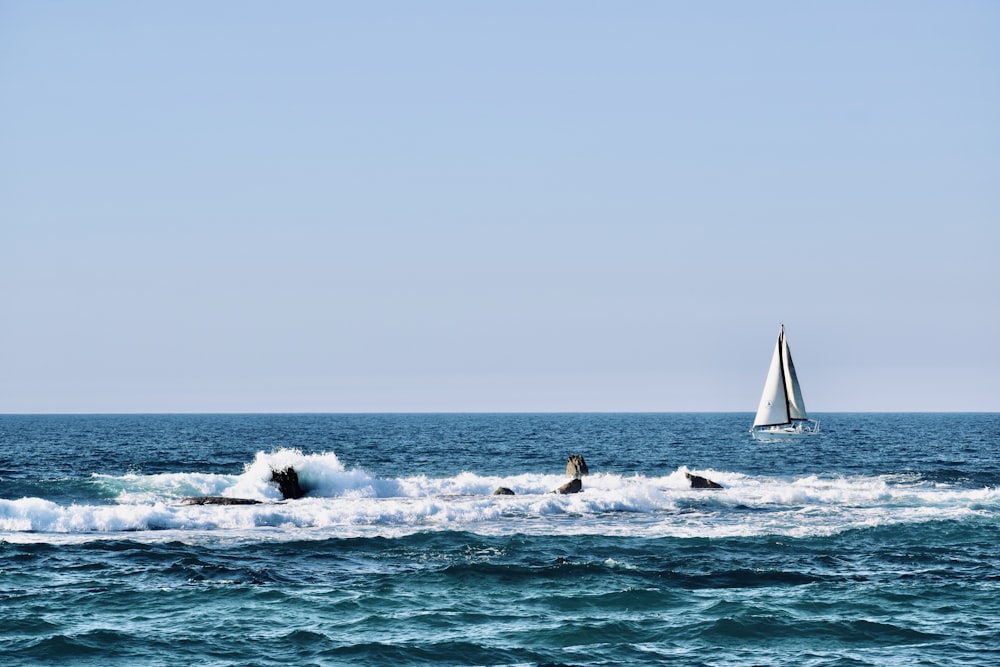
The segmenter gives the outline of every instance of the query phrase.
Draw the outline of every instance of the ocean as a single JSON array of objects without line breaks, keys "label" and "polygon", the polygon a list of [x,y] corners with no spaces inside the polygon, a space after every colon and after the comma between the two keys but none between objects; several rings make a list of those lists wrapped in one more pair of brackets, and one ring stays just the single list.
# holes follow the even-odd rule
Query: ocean
[{"label": "ocean", "polygon": [[[1000,665],[1000,414],[820,414],[822,434],[798,443],[761,443],[749,438],[750,413],[609,414],[0,415],[0,665],[31,665],[702,665],[957,666]],[[550,493],[567,481],[567,456],[583,454],[590,471],[579,494]],[[291,466],[306,496],[285,501],[270,478],[271,471]],[[186,504],[195,495],[260,500],[246,505]],[[708,477],[723,489],[692,489],[685,472]],[[515,495],[493,495],[504,486]]]}]

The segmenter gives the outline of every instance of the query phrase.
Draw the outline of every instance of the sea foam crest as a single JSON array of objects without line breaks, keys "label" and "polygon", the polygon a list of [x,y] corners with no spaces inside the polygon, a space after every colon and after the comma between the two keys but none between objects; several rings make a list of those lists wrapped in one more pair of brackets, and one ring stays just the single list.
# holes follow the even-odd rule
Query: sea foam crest
[{"label": "sea foam crest", "polygon": [[271,453],[258,452],[253,462],[247,465],[245,470],[223,494],[230,497],[241,497],[255,499],[281,499],[280,492],[271,480],[272,471],[291,468],[296,471],[300,485],[307,494],[317,497],[333,497],[347,494],[365,497],[378,496],[378,481],[362,470],[346,470],[334,452],[305,455],[298,449],[282,449]]},{"label": "sea foam crest", "polygon": [[[1000,508],[998,490],[949,487],[896,476],[808,476],[796,479],[748,475],[732,471],[677,469],[658,477],[599,472],[584,478],[582,494],[562,495],[550,493],[568,479],[562,475],[530,473],[502,476],[481,475],[467,471],[440,478],[419,475],[385,479],[358,469],[346,469],[333,452],[307,455],[291,448],[259,453],[240,475],[180,473],[153,475],[95,476],[93,482],[104,489],[99,497],[117,494],[115,503],[61,505],[42,498],[0,500],[0,529],[28,536],[33,533],[80,534],[125,531],[251,531],[280,529],[301,538],[300,530],[331,531],[338,536],[403,534],[423,530],[466,530],[490,534],[525,533],[666,536],[807,535],[830,534],[859,527],[996,514]],[[294,467],[307,497],[284,501],[271,479],[272,470]],[[212,495],[257,500],[260,504],[231,506],[184,504],[184,496]],[[725,486],[720,490],[691,489],[688,472],[707,477]],[[513,489],[514,496],[492,496],[499,485]]]}]

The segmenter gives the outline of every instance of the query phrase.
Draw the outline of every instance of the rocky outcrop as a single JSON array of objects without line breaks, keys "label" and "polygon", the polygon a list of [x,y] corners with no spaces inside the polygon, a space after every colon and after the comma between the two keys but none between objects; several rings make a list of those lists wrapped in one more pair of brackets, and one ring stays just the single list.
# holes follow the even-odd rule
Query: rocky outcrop
[{"label": "rocky outcrop", "polygon": [[702,489],[723,489],[723,486],[702,476],[694,475],[685,472],[686,477],[690,482],[691,488]]},{"label": "rocky outcrop", "polygon": [[276,482],[281,493],[284,499],[298,499],[304,496],[305,492],[301,489],[296,471],[292,467],[288,467],[281,470],[272,470],[271,481]]},{"label": "rocky outcrop", "polygon": [[[272,470],[271,481],[276,483],[284,499],[297,499],[303,497],[305,493],[300,485],[296,471],[291,467],[287,467],[281,470]],[[215,496],[186,497],[182,503],[192,505],[249,505],[263,502],[258,500]]]},{"label": "rocky outcrop", "polygon": [[578,454],[569,456],[566,469],[566,474],[574,479],[578,479],[589,474],[589,470],[583,456]]},{"label": "rocky outcrop", "polygon": [[574,478],[565,484],[554,490],[552,493],[563,494],[567,494],[578,493],[582,491],[582,481],[578,478]]},{"label": "rocky outcrop", "polygon": [[494,491],[493,495],[515,495],[515,492],[509,488],[505,487],[499,487]]},{"label": "rocky outcrop", "polygon": [[188,497],[183,500],[183,504],[194,505],[246,505],[259,504],[261,501],[250,499],[222,497],[220,496],[200,496],[198,497]]}]

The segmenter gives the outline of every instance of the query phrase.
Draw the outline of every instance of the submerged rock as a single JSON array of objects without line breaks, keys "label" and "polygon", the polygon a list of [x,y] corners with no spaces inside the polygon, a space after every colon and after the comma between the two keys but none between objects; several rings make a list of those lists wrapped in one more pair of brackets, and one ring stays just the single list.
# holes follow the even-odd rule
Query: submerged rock
[{"label": "submerged rock", "polygon": [[580,478],[575,478],[551,492],[553,493],[562,494],[567,494],[578,493],[582,491],[582,482]]},{"label": "submerged rock", "polygon": [[188,497],[183,500],[183,504],[194,505],[247,505],[258,504],[262,501],[252,499],[234,498],[215,496],[199,496],[197,497]]},{"label": "submerged rock", "polygon": [[578,454],[569,456],[566,469],[566,474],[577,479],[589,474],[589,470],[583,456]]},{"label": "submerged rock", "polygon": [[272,470],[271,481],[276,482],[281,493],[284,499],[298,499],[305,495],[304,491],[301,489],[296,471],[292,467],[288,467],[281,470]]},{"label": "submerged rock", "polygon": [[494,491],[493,495],[515,495],[515,492],[509,488],[505,487],[499,487]]},{"label": "submerged rock", "polygon": [[702,476],[694,475],[685,472],[685,475],[690,482],[691,488],[704,489],[723,489],[723,486]]}]

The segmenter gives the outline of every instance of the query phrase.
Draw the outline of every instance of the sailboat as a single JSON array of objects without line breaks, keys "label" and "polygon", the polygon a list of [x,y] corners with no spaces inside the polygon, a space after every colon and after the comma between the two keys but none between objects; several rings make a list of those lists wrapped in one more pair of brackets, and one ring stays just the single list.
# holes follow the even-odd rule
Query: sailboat
[{"label": "sailboat", "polygon": [[819,434],[819,422],[808,417],[784,330],[785,325],[781,324],[778,337],[759,406],[750,433],[755,440],[769,441],[795,439]]}]

